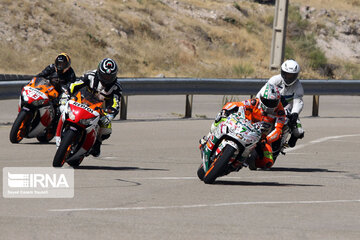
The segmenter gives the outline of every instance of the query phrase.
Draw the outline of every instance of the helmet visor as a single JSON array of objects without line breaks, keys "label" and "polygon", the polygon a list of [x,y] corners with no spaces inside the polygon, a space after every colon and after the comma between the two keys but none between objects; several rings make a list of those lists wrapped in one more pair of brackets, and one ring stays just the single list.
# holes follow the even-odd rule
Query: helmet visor
[{"label": "helmet visor", "polygon": [[68,63],[64,62],[57,62],[56,65],[56,69],[61,72],[65,70],[68,66]]},{"label": "helmet visor", "polygon": [[291,85],[297,78],[298,77],[298,73],[289,73],[282,71],[282,74],[281,74],[284,80],[287,85]]},{"label": "helmet visor", "polygon": [[99,72],[98,75],[98,77],[101,82],[102,83],[107,86],[112,84],[114,83],[116,79],[116,75],[114,74],[106,74]]},{"label": "helmet visor", "polygon": [[277,107],[279,103],[279,99],[266,99],[263,97],[260,98],[260,99],[263,104],[268,108],[275,108]]}]

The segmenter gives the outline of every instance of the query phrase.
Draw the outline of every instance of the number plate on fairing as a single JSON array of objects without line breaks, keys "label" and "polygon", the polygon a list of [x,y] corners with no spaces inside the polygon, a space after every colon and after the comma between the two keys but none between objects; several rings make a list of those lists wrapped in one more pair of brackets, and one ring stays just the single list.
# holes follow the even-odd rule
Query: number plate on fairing
[{"label": "number plate on fairing", "polygon": [[40,98],[47,99],[47,98],[46,94],[38,90],[38,89],[27,86],[25,87],[24,88],[24,89],[26,93],[27,96],[35,100],[39,99]]}]

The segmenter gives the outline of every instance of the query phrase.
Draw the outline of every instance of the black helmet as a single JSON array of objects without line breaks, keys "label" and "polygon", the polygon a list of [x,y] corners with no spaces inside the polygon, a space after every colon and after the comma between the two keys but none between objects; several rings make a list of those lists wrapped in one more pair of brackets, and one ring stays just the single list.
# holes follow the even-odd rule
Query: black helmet
[{"label": "black helmet", "polygon": [[101,83],[105,86],[109,86],[113,85],[116,81],[117,77],[117,73],[118,69],[117,65],[115,61],[109,58],[104,58],[99,64],[97,70],[97,76]]},{"label": "black helmet", "polygon": [[62,53],[58,55],[55,60],[55,67],[57,72],[60,73],[60,74],[65,72],[70,68],[71,62],[70,56],[66,53]]}]

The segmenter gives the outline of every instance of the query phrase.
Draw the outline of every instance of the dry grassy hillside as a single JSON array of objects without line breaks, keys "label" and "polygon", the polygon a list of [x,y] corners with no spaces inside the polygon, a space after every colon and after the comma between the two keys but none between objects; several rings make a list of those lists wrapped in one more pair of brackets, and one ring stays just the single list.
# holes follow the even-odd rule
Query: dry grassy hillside
[{"label": "dry grassy hillside", "polygon": [[[114,58],[120,66],[121,70],[120,76],[129,77],[153,77],[161,75],[168,77],[217,77],[232,78],[245,77],[266,78],[275,73],[268,70],[274,9],[273,1],[249,0],[157,0],[104,0],[100,1],[90,0],[24,0],[20,1],[0,0],[0,73],[34,74],[53,61],[57,54],[64,51],[71,55],[73,68],[79,76],[86,70],[95,68],[100,59],[108,56]],[[303,78],[339,78],[360,79],[360,51],[358,41],[360,37],[360,12],[360,0],[346,0],[342,1],[330,0],[290,0],[290,5],[286,53],[286,57],[297,59],[301,65]],[[351,26],[350,29],[343,30],[344,26]]]}]

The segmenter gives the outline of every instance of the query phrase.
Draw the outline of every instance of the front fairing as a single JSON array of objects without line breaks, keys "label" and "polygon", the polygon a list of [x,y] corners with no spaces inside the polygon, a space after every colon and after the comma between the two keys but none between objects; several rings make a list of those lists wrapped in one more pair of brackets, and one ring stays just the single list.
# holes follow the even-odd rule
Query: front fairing
[{"label": "front fairing", "polygon": [[35,88],[29,86],[25,86],[22,91],[21,96],[21,105],[22,107],[25,106],[32,108],[36,108],[41,106],[48,105],[50,102],[48,96],[44,93]]},{"label": "front fairing", "polygon": [[[227,118],[222,121],[215,129],[212,134],[209,138],[206,148],[203,149],[202,156],[204,170],[207,171],[210,164],[212,158],[221,152],[221,151],[226,145],[230,144],[236,149],[245,149],[241,153],[241,158],[244,159],[250,154],[251,150],[255,148],[257,143],[261,140],[261,132],[259,128],[248,120],[244,118],[237,114],[232,114]],[[233,159],[236,159],[238,154],[240,154],[240,151],[235,151]],[[212,150],[211,152],[207,151],[207,147]]]},{"label": "front fairing", "polygon": [[98,123],[101,116],[103,102],[98,99],[92,94],[84,88],[83,88],[70,99],[66,104],[63,112],[61,116],[57,130],[57,137],[56,135],[57,146],[59,146],[61,141],[61,136],[64,131],[69,127],[79,132],[79,140],[78,146],[76,152],[73,157],[77,157],[85,154],[90,150],[94,143],[99,129],[99,125]]},{"label": "front fairing", "polygon": [[47,80],[43,78],[34,77],[27,85],[23,87],[21,94],[21,100],[20,104],[22,108],[22,106],[26,106],[30,108],[35,108],[51,104],[51,99],[54,99],[58,97],[58,93],[55,89],[53,85]]},{"label": "front fairing", "polygon": [[245,147],[245,148],[257,143],[261,137],[261,133],[259,129],[255,126],[248,120],[242,117],[237,114],[231,114],[227,119],[220,124],[218,126],[214,133],[217,138],[219,139],[226,135],[232,138]]}]

